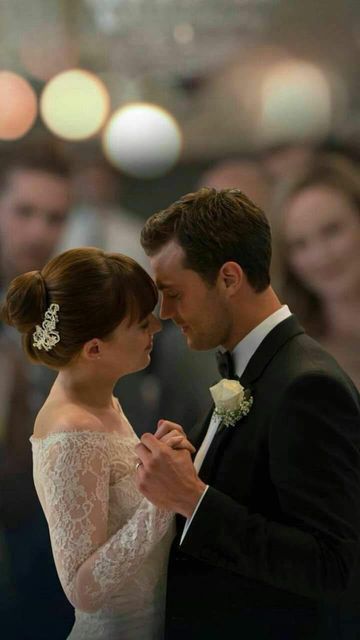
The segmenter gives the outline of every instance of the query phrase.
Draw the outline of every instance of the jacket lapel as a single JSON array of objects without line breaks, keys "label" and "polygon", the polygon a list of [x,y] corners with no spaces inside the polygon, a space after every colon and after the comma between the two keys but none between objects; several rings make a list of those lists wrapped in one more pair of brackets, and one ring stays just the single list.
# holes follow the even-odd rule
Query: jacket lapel
[{"label": "jacket lapel", "polygon": [[254,383],[261,375],[278,351],[282,348],[284,344],[297,335],[304,333],[304,329],[300,325],[295,316],[291,315],[273,328],[266,336],[257,349],[250,360],[245,370],[240,378],[240,382],[245,388],[250,384]]},{"label": "jacket lapel", "polygon": [[[283,346],[287,342],[294,337],[304,332],[304,331],[293,314],[274,327],[264,339],[250,360],[240,379],[240,383],[246,388],[251,387],[261,375],[275,355]],[[222,451],[227,445],[232,437],[241,426],[241,422],[245,420],[251,419],[251,409],[249,415],[241,419],[234,425],[223,429],[216,433],[201,467],[199,474],[200,478],[206,483],[210,483],[213,472],[217,467],[217,463]],[[209,424],[210,418],[207,423]]]}]

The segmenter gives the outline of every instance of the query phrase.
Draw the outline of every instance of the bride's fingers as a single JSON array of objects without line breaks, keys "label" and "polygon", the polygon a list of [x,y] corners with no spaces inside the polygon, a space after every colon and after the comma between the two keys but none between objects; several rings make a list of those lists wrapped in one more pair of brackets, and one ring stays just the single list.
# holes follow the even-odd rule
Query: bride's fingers
[{"label": "bride's fingers", "polygon": [[185,438],[183,438],[183,439],[179,444],[172,448],[179,449],[184,449],[188,450],[191,454],[195,453],[196,451],[195,447]]},{"label": "bride's fingers", "polygon": [[172,430],[168,432],[160,438],[157,438],[163,443],[168,444],[169,440],[170,439],[174,437],[180,438],[184,438],[185,436],[184,434],[175,429],[172,429]]},{"label": "bride's fingers", "polygon": [[182,427],[178,424],[168,420],[159,420],[157,425],[157,429],[154,435],[157,439],[161,439],[167,434],[170,432],[175,430],[179,432],[180,434],[185,435],[185,433]]},{"label": "bride's fingers", "polygon": [[191,453],[195,453],[196,450],[190,442],[183,436],[170,436],[172,437],[168,439],[167,445],[174,449],[185,449],[189,451]]},{"label": "bride's fingers", "polygon": [[172,429],[172,430],[165,434],[160,440],[162,443],[175,449],[187,449],[190,453],[194,453],[196,451],[192,444],[186,438],[185,434],[181,433],[176,429]]}]

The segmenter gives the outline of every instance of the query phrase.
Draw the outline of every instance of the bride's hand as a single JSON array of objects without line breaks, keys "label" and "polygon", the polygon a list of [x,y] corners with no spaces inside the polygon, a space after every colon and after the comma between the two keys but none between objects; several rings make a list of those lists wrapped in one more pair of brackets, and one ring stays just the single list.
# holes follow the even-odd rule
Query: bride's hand
[{"label": "bride's hand", "polygon": [[161,440],[163,436],[167,434],[172,431],[178,431],[178,435],[182,435],[186,437],[185,431],[180,424],[168,420],[162,419],[157,422],[157,429],[154,435],[157,439]]},{"label": "bride's hand", "polygon": [[176,423],[169,421],[165,420],[161,420],[158,424],[158,428],[155,434],[155,437],[162,442],[167,445],[174,449],[185,449],[194,454],[196,450],[187,438],[185,433],[182,427]]},{"label": "bride's hand", "polygon": [[188,450],[192,455],[196,450],[189,440],[187,439],[186,435],[182,435],[176,430],[172,430],[160,439],[160,443],[161,442],[169,446],[174,449],[184,449]]}]

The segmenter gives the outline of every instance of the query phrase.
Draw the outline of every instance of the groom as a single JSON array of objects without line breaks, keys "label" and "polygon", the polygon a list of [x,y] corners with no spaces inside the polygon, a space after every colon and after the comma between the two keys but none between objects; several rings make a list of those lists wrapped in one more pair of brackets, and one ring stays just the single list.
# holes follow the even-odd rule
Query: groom
[{"label": "groom", "polygon": [[189,437],[198,450],[194,463],[186,451],[175,451],[158,441],[159,436],[174,426],[166,421],[161,422],[155,435],[145,433],[136,451],[141,462],[136,476],[139,488],[155,505],[178,512],[178,535],[172,549],[169,567],[166,639],[194,639],[293,640],[332,640],[338,637],[336,611],[351,582],[359,550],[360,526],[360,398],[353,384],[337,364],[318,344],[306,335],[286,305],[282,306],[270,285],[269,272],[271,253],[270,229],[265,214],[238,190],[204,189],[184,197],[148,220],[142,232],[142,245],[149,256],[162,299],[161,318],[170,318],[178,325],[191,349],[206,350],[222,345],[221,376],[240,381],[251,405],[247,415],[241,402],[234,422],[226,427],[212,409],[203,423],[195,426]]}]

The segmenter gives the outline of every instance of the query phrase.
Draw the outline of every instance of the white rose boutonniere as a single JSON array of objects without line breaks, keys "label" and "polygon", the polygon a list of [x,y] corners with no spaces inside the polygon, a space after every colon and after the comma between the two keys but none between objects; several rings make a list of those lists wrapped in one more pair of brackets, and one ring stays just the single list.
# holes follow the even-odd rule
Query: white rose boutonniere
[{"label": "white rose boutonniere", "polygon": [[241,418],[248,414],[253,403],[253,398],[249,389],[245,390],[238,380],[233,380],[224,378],[219,383],[209,388],[215,404],[215,414],[220,417],[223,425],[227,427],[232,426]]}]

